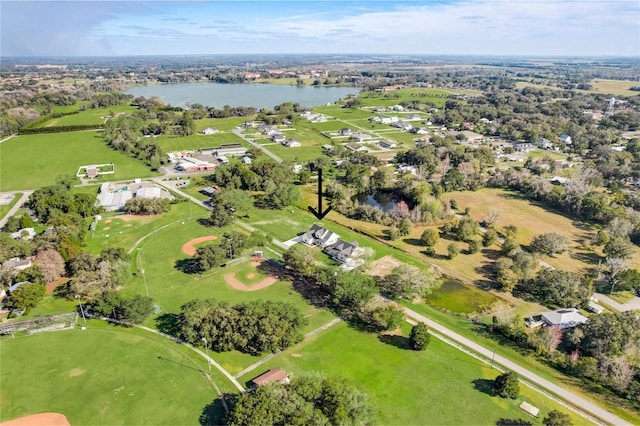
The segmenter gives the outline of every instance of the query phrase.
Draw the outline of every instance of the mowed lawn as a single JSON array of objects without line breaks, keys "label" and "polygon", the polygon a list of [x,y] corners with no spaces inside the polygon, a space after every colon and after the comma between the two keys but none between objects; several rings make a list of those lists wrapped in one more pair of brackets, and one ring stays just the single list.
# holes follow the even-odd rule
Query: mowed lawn
[{"label": "mowed lawn", "polygon": [[[196,425],[203,409],[217,397],[215,389],[203,375],[207,362],[187,349],[166,339],[141,330],[119,328],[94,319],[84,324],[80,318],[76,329],[12,338],[8,336],[0,339],[0,421],[41,412],[58,412],[66,415],[72,425]],[[213,369],[212,378],[222,392],[233,392],[234,388],[224,376]],[[79,325],[87,326],[87,330],[80,330]]]},{"label": "mowed lawn", "polygon": [[[248,267],[246,263],[235,264],[225,267],[217,267],[201,274],[188,274],[179,269],[179,262],[191,259],[183,250],[183,245],[195,238],[213,235],[218,236],[217,240],[197,245],[219,244],[222,234],[232,228],[207,228],[195,221],[174,223],[153,234],[140,245],[141,249],[132,255],[132,267],[136,272],[123,291],[127,293],[148,294],[158,303],[164,313],[179,313],[181,305],[193,299],[205,299],[209,298],[235,304],[253,300],[287,301],[298,307],[309,320],[309,324],[304,332],[308,332],[326,323],[334,317],[332,313],[314,308],[295,290],[290,281],[278,281],[266,288],[255,291],[242,291],[233,289],[224,281],[224,275],[236,272],[240,273]],[[252,248],[239,257],[248,258],[254,252]],[[265,257],[274,256],[271,251],[265,250]],[[256,271],[256,275],[268,275],[261,271]],[[141,273],[143,267],[145,272],[144,280]]]},{"label": "mowed lawn", "polygon": [[80,111],[76,114],[73,114],[53,119],[45,123],[43,127],[65,126],[78,125],[97,125],[105,123],[108,118],[118,113],[131,113],[137,110],[138,108],[127,104],[123,104],[102,108],[88,109],[84,111]]},{"label": "mowed lawn", "polygon": [[[559,409],[567,413],[560,405],[522,386],[520,398],[512,401],[489,395],[494,378],[500,373],[480,361],[434,338],[425,352],[413,351],[406,348],[409,326],[403,328],[403,336],[386,336],[381,339],[375,334],[364,333],[353,329],[344,323],[340,323],[306,341],[283,352],[255,370],[241,377],[239,381],[243,384],[269,369],[279,367],[292,374],[316,372],[331,376],[343,377],[366,392],[377,409],[375,424],[388,425],[493,425],[500,419],[523,419],[538,425],[550,409]],[[540,417],[536,420],[517,407],[524,400],[541,409]],[[585,420],[574,417],[574,424],[586,424]]]},{"label": "mowed lawn", "polygon": [[106,175],[108,180],[118,180],[138,178],[153,176],[153,172],[142,162],[110,148],[104,142],[99,132],[91,131],[19,136],[0,144],[0,191],[5,191],[25,189],[35,189],[55,183],[56,178],[61,175],[74,175],[80,166],[94,164],[115,163],[115,175]]}]

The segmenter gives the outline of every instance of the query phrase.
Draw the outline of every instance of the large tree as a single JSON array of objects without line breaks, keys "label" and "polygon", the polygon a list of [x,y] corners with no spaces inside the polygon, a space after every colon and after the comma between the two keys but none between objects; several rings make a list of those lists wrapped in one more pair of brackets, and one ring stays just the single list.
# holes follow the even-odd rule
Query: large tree
[{"label": "large tree", "polygon": [[544,302],[550,304],[565,307],[576,307],[588,300],[593,293],[593,283],[591,279],[580,274],[546,268],[542,268],[534,280],[532,280],[533,288],[529,286],[530,291]]},{"label": "large tree", "polygon": [[289,385],[273,383],[251,390],[241,395],[229,414],[228,425],[261,425],[265,424],[320,425],[356,425],[369,424],[373,419],[374,410],[366,394],[343,379],[339,378],[328,378],[316,375],[300,375],[292,378]]},{"label": "large tree", "polygon": [[494,384],[494,392],[501,397],[506,398],[517,399],[519,395],[519,381],[518,376],[514,371],[510,371],[502,374],[496,377]]},{"label": "large tree", "polygon": [[420,351],[425,350],[429,344],[431,336],[430,336],[428,328],[425,323],[421,322],[412,327],[409,339],[409,344],[412,349]]},{"label": "large tree", "polygon": [[393,269],[390,274],[379,282],[381,291],[392,297],[399,297],[408,299],[412,299],[418,297],[423,297],[429,294],[434,287],[438,284],[438,277],[433,268],[420,268],[410,265],[404,264]]},{"label": "large tree", "polygon": [[556,233],[547,233],[535,236],[531,244],[531,249],[535,252],[551,256],[557,253],[562,253],[567,250],[569,241],[567,237]]},{"label": "large tree", "polygon": [[10,293],[6,306],[10,309],[28,309],[36,307],[37,305],[43,298],[45,293],[45,287],[43,284],[33,283],[24,283]]},{"label": "large tree", "polygon": [[314,249],[303,244],[295,244],[284,253],[283,258],[286,267],[304,276],[310,276],[315,270],[318,267]]},{"label": "large tree", "polygon": [[49,283],[55,281],[66,274],[66,272],[64,259],[62,257],[56,250],[50,249],[38,252],[36,256],[35,263],[39,268],[43,275],[45,283]]}]

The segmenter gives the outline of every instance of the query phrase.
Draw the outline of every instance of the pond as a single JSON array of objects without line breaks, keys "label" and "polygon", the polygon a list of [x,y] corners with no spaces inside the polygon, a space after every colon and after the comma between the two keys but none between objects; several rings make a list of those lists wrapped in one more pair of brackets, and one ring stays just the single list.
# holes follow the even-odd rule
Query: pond
[{"label": "pond", "polygon": [[378,208],[387,213],[391,211],[398,203],[400,200],[396,199],[392,193],[388,192],[376,192],[371,194],[365,193],[356,194],[353,198],[354,201],[358,201],[359,205],[367,205]]},{"label": "pond", "polygon": [[301,87],[286,85],[249,83],[235,84],[211,83],[179,83],[177,84],[164,84],[136,87],[128,89],[125,93],[135,97],[142,96],[147,98],[155,96],[159,97],[164,103],[179,107],[197,103],[209,107],[222,108],[226,105],[233,107],[250,107],[270,109],[285,102],[298,103],[302,106],[314,106],[325,105],[346,98],[351,94],[356,95],[360,92],[360,88],[350,87],[325,87],[307,86]]},{"label": "pond", "polygon": [[454,279],[448,278],[444,278],[441,285],[430,294],[426,299],[427,303],[437,308],[443,308],[449,311],[457,313],[470,313],[477,312],[480,307],[490,305],[499,299],[490,293],[479,289]]}]

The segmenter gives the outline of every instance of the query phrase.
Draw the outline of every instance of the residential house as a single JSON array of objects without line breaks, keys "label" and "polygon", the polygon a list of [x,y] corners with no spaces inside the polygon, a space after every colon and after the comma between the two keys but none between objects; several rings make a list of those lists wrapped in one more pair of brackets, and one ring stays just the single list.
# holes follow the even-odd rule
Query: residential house
[{"label": "residential house", "polygon": [[251,157],[247,156],[245,156],[241,158],[241,162],[245,164],[251,164],[252,162],[252,161]]},{"label": "residential house", "polygon": [[357,143],[349,143],[344,146],[348,149],[348,150],[356,152],[361,152],[369,150],[364,146]]},{"label": "residential house", "polygon": [[283,146],[291,148],[296,147],[300,147],[301,145],[301,144],[298,140],[294,139],[289,139],[282,142],[281,143]]},{"label": "residential house", "polygon": [[548,326],[558,326],[562,329],[572,328],[588,322],[588,318],[579,313],[576,308],[564,308],[553,311],[545,312],[541,314],[542,321]]},{"label": "residential house", "polygon": [[537,142],[537,146],[542,149],[552,149],[553,147],[553,143],[549,140],[543,137],[540,137]]},{"label": "residential house", "polygon": [[383,124],[391,124],[399,121],[399,118],[396,116],[392,116],[390,117],[383,117],[380,119],[380,123]]},{"label": "residential house", "polygon": [[382,140],[384,141],[381,141],[377,144],[383,149],[392,149],[397,147],[397,143],[388,140],[386,141]]},{"label": "residential house", "polygon": [[2,263],[2,269],[8,270],[9,269],[15,272],[23,270],[28,268],[32,266],[33,257],[27,257],[23,259],[19,257],[14,257],[9,259]]},{"label": "residential house", "polygon": [[271,135],[270,139],[275,142],[281,143],[285,141],[286,141],[286,136],[281,133],[276,133]]},{"label": "residential house", "polygon": [[266,385],[270,383],[275,382],[283,384],[289,384],[289,378],[286,372],[279,368],[269,370],[261,375],[251,380],[250,387],[256,388],[257,387]]},{"label": "residential house", "polygon": [[349,139],[362,142],[364,140],[366,140],[371,139],[371,135],[365,133],[355,132],[350,135]]},{"label": "residential house", "polygon": [[339,239],[336,242],[324,248],[323,251],[333,259],[342,263],[345,263],[352,255],[358,246],[357,242],[349,243]]},{"label": "residential house", "polygon": [[16,232],[11,233],[12,238],[16,239],[17,240],[32,240],[36,235],[35,229],[30,227],[29,228],[25,228],[21,229]]},{"label": "residential house", "polygon": [[567,145],[572,145],[572,137],[567,134],[562,134],[559,138],[559,140]]},{"label": "residential house", "polygon": [[536,148],[533,144],[529,143],[521,142],[516,142],[511,144],[515,152],[522,153],[527,153],[532,151],[536,149]]},{"label": "residential house", "polygon": [[323,247],[328,246],[334,243],[339,239],[339,235],[318,225],[314,224],[306,233],[302,235],[301,240],[304,244],[319,246]]}]

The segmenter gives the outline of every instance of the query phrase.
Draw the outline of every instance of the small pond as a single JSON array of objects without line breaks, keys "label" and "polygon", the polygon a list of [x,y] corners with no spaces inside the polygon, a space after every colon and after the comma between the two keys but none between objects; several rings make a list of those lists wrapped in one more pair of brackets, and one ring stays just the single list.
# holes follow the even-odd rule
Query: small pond
[{"label": "small pond", "polygon": [[362,193],[355,195],[353,198],[354,201],[358,201],[360,205],[367,205],[372,206],[378,208],[387,213],[393,209],[397,205],[400,200],[396,199],[392,193],[388,192],[377,192],[372,194]]},{"label": "small pond", "polygon": [[437,308],[443,308],[456,313],[470,313],[477,312],[481,306],[488,306],[499,299],[490,293],[479,289],[454,279],[448,278],[444,278],[441,285],[430,294],[426,299],[427,303]]}]

